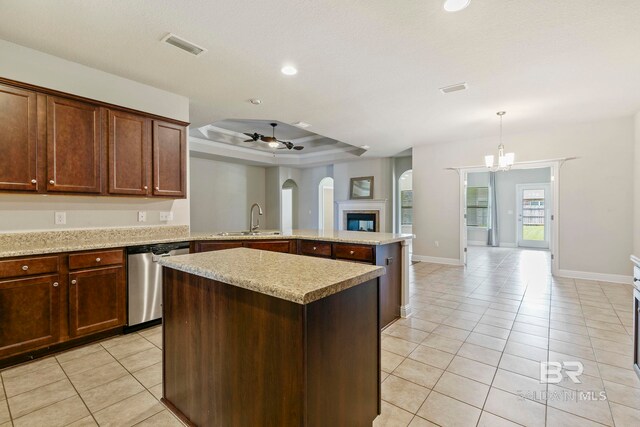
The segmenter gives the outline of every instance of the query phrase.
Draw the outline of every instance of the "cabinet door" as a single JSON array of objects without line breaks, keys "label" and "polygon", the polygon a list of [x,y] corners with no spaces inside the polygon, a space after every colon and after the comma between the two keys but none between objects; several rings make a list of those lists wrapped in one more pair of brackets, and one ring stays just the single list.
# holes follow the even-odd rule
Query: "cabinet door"
[{"label": "cabinet door", "polygon": [[250,241],[244,242],[244,247],[256,249],[276,252],[287,253],[295,253],[291,249],[291,241],[273,240],[275,241],[260,241],[256,242],[254,241]]},{"label": "cabinet door", "polygon": [[90,193],[99,193],[101,189],[101,167],[102,137],[101,114],[103,110],[99,107],[89,104],[56,97],[48,97],[47,106],[47,191]]},{"label": "cabinet door", "polygon": [[36,191],[38,186],[37,167],[37,116],[36,103],[37,97],[36,93],[0,84],[0,190]]},{"label": "cabinet door", "polygon": [[125,308],[126,294],[126,285],[123,266],[86,270],[69,274],[69,332],[71,337],[76,337],[124,325],[126,318]]},{"label": "cabinet door", "polygon": [[151,120],[141,116],[118,111],[108,110],[108,152],[109,194],[149,195],[150,176],[151,168],[150,160],[151,156]]},{"label": "cabinet door", "polygon": [[19,353],[58,342],[60,338],[60,289],[57,275],[49,275],[32,278],[0,281],[0,357]]},{"label": "cabinet door", "polygon": [[160,196],[168,196],[178,198],[185,197],[186,191],[186,128],[182,126],[160,121],[153,121],[153,195]]}]

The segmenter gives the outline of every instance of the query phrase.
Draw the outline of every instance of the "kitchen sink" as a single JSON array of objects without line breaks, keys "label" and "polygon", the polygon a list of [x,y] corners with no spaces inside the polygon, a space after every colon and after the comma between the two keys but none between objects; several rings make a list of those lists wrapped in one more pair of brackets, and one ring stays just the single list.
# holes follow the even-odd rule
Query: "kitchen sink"
[{"label": "kitchen sink", "polygon": [[281,233],[278,231],[232,231],[228,232],[221,232],[216,235],[223,236],[257,236],[278,235]]}]

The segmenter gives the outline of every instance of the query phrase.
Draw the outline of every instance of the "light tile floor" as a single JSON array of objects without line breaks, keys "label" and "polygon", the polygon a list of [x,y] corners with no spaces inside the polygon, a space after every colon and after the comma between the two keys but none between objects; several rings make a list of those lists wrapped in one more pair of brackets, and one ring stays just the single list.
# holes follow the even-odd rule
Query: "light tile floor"
[{"label": "light tile floor", "polygon": [[[632,348],[632,292],[630,286],[579,280],[555,279],[549,276],[548,252],[493,248],[471,248],[467,269],[424,263],[410,266],[413,317],[398,320],[383,332],[382,373],[382,413],[373,426],[508,426],[512,425],[585,426],[640,426],[640,382],[631,368]],[[0,372],[0,427],[16,426],[113,425],[181,426],[180,422],[158,401],[161,395],[161,329],[156,328],[114,338]],[[566,375],[561,383],[548,385],[540,383],[540,361],[580,361],[584,368],[580,384],[574,384]],[[605,392],[608,400],[576,400],[574,390],[593,393],[596,397]]]},{"label": "light tile floor", "polygon": [[[550,277],[549,271],[549,253],[545,251],[471,247],[467,269],[417,262],[410,270],[411,298],[414,313],[409,319],[400,319],[382,333],[382,415],[375,420],[374,426],[540,426],[640,426],[640,381],[632,369],[632,286],[626,285]],[[565,374],[574,367],[565,367],[561,383],[548,385],[540,382],[540,363],[547,362],[581,362],[584,369],[578,385]],[[608,400],[590,399],[600,397],[602,392]]]},{"label": "light tile floor", "polygon": [[159,401],[161,397],[161,352],[162,340],[160,327],[154,327],[140,332],[116,337],[40,360],[1,371],[0,404],[0,427],[71,426],[183,426],[181,422],[170,413]]}]

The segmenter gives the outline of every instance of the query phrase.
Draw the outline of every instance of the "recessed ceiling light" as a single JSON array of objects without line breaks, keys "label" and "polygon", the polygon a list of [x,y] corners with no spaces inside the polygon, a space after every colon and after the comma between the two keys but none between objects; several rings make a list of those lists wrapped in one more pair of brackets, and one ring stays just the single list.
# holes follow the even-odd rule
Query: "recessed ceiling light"
[{"label": "recessed ceiling light", "polygon": [[259,99],[255,98],[251,99],[250,98],[249,102],[254,105],[259,105],[263,102]]},{"label": "recessed ceiling light", "polygon": [[448,12],[456,12],[460,11],[464,9],[470,4],[470,0],[445,0],[444,5],[444,10]]},{"label": "recessed ceiling light", "polygon": [[443,87],[439,89],[443,94],[445,94],[458,91],[465,90],[467,89],[467,83],[465,82],[464,82],[452,85]]},{"label": "recessed ceiling light", "polygon": [[294,123],[293,124],[293,125],[301,128],[306,128],[311,126],[310,124],[305,122],[299,121]]},{"label": "recessed ceiling light", "polygon": [[281,72],[286,75],[291,76],[296,75],[298,72],[297,68],[291,65],[286,65],[281,68]]}]

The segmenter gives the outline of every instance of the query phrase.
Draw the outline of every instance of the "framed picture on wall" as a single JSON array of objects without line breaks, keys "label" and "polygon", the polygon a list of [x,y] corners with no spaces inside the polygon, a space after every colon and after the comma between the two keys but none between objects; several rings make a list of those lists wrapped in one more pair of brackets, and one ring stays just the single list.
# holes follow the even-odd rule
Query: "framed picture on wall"
[{"label": "framed picture on wall", "polygon": [[351,178],[350,183],[350,199],[354,200],[361,199],[373,199],[374,183],[374,176],[369,176],[367,177],[361,177]]}]

